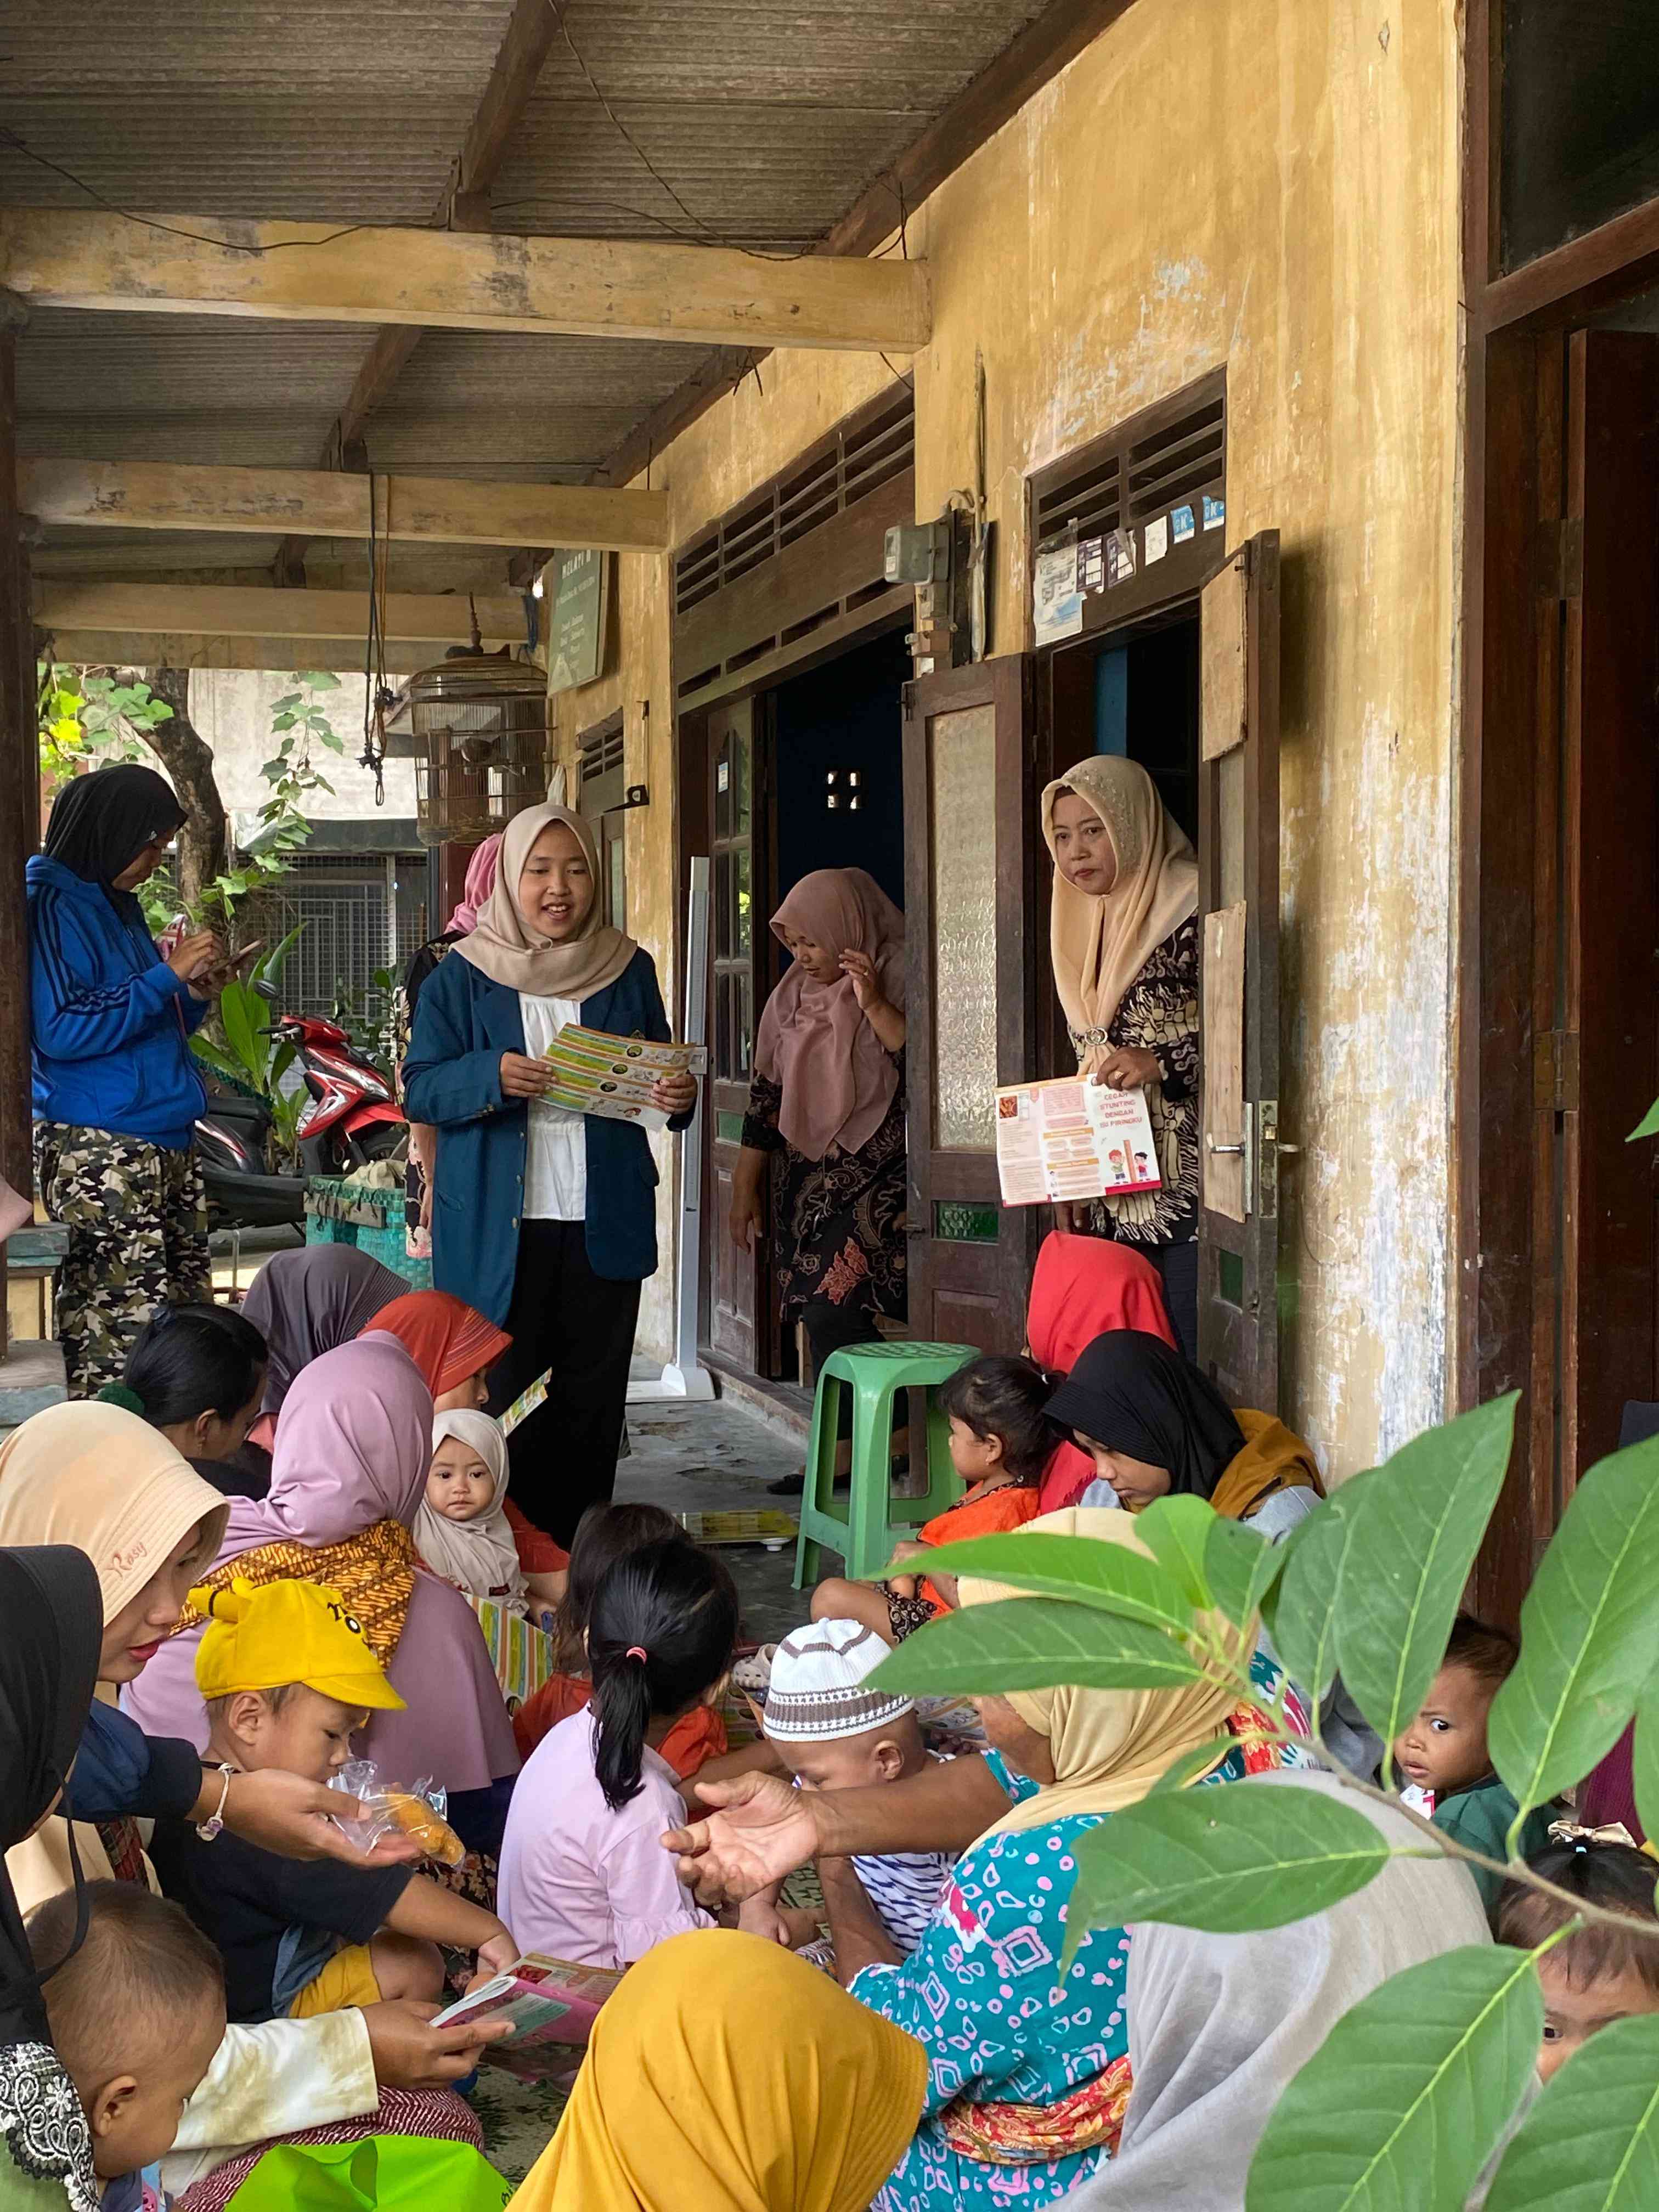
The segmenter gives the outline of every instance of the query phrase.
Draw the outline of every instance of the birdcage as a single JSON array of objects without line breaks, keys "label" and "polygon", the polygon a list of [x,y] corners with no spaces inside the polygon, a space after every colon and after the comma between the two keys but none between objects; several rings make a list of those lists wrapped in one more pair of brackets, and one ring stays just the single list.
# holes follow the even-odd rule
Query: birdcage
[{"label": "birdcage", "polygon": [[505,828],[512,816],[545,796],[548,714],[545,674],[538,665],[507,656],[462,650],[409,678],[386,721],[386,732],[410,734],[416,771],[419,836],[429,847],[452,841],[476,842]]}]

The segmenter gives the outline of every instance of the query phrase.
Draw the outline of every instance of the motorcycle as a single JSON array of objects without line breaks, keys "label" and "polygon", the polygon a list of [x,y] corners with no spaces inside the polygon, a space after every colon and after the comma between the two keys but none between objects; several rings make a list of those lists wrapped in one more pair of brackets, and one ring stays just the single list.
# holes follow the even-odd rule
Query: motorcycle
[{"label": "motorcycle", "polygon": [[[264,1099],[212,1083],[207,1111],[194,1126],[213,1225],[303,1226],[305,1188],[312,1176],[337,1178],[372,1160],[393,1156],[403,1145],[405,1121],[384,1077],[337,1024],[319,1018],[279,1014],[271,1024],[273,1035],[291,1043],[309,1095],[296,1130],[302,1173],[275,1176],[267,1171],[272,1115]],[[270,999],[269,987],[255,985]]]}]

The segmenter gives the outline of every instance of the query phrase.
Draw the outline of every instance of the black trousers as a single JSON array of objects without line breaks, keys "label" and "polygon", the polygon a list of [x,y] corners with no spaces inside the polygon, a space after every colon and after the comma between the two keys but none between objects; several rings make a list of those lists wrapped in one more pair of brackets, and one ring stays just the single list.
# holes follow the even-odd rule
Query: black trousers
[{"label": "black trousers", "polygon": [[1180,1243],[1159,1246],[1138,1246],[1158,1268],[1163,1285],[1166,1304],[1182,1353],[1191,1363],[1198,1360],[1198,1305],[1199,1247],[1196,1238]]},{"label": "black trousers", "polygon": [[528,1517],[567,1550],[586,1507],[612,1497],[641,1291],[639,1280],[615,1281],[598,1277],[588,1262],[583,1223],[529,1219],[521,1224],[514,1294],[505,1324],[514,1343],[490,1373],[489,1410],[497,1415],[544,1371],[549,1372],[547,1399],[509,1438],[509,1495]]}]

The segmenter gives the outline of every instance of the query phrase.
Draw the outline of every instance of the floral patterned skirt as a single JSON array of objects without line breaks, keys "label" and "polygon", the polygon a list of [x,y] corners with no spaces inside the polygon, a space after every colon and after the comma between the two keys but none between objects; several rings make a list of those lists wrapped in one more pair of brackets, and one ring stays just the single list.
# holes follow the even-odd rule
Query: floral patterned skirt
[{"label": "floral patterned skirt", "polygon": [[904,1111],[902,1093],[873,1136],[857,1152],[837,1152],[815,1163],[787,1146],[773,1152],[773,1202],[778,1285],[786,1326],[792,1326],[808,1305],[819,1302],[868,1321],[872,1336],[876,1316],[902,1321],[907,1314],[906,1240],[907,1171]]}]

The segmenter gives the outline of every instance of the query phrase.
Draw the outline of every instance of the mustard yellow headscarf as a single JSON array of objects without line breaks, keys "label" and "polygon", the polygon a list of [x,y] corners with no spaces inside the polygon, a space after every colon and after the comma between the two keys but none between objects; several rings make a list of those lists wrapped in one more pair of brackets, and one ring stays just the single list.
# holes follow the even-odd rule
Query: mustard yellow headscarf
[{"label": "mustard yellow headscarf", "polygon": [[779,1946],[738,1931],[705,1929],[670,1939],[631,1967],[595,2022],[586,2061],[554,2139],[510,2203],[509,2212],[863,2212],[904,2151],[920,2120],[928,2067],[921,2045],[849,1996],[826,1975]]},{"label": "mustard yellow headscarf", "polygon": [[[1078,1814],[1107,1814],[1140,1801],[1177,1760],[1215,1739],[1241,1700],[1237,1687],[1202,1681],[1171,1690],[1104,1690],[1070,1687],[1004,1693],[1021,1721],[1048,1741],[1057,1778],[1032,1797],[1014,1805],[981,1837],[1023,1831]],[[1115,1509],[1074,1508],[1041,1516],[1019,1533],[1087,1536],[1151,1556],[1129,1514]],[[959,1603],[965,1607],[1028,1595],[1005,1584],[963,1577],[958,1586]],[[1255,1641],[1216,1614],[1200,1618],[1242,1668]],[[1218,1765],[1226,1752],[1219,1750],[1211,1765]]]}]

